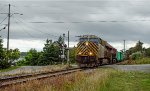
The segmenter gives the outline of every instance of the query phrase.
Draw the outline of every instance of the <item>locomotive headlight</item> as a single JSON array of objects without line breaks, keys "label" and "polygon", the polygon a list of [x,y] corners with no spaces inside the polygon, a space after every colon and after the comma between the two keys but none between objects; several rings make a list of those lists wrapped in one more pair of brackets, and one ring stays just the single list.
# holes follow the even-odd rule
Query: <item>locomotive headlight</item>
[{"label": "locomotive headlight", "polygon": [[92,55],[94,53],[90,52],[89,54]]},{"label": "locomotive headlight", "polygon": [[79,56],[80,55],[83,53],[79,52]]},{"label": "locomotive headlight", "polygon": [[88,46],[88,42],[86,42],[85,45]]}]

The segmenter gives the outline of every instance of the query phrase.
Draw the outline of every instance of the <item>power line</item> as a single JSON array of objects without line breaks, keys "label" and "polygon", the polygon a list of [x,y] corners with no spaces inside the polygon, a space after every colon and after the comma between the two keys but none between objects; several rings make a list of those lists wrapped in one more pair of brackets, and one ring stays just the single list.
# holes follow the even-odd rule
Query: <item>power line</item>
[{"label": "power line", "polygon": [[[28,22],[28,23],[55,23],[56,24],[58,23],[58,24],[64,24],[64,23],[73,23],[73,24],[80,24],[80,23],[126,23],[126,22],[150,22],[150,20],[147,20],[147,19],[139,19],[139,20],[137,19],[136,20],[86,20],[86,21],[70,21],[68,22],[68,21],[51,21],[52,22],[44,21],[44,22],[43,21],[35,21],[35,22],[34,21]],[[105,13],[89,13],[89,14],[105,14]],[[51,13],[51,14],[61,14],[61,13]],[[16,10],[16,9],[18,9],[18,8],[14,8],[15,9],[15,11],[18,11],[18,10]],[[67,14],[67,13],[62,13],[62,14]],[[28,16],[26,16],[27,18]],[[20,9],[19,9],[20,10]],[[75,12],[76,13],[76,12]],[[69,14],[69,13],[68,13]],[[110,14],[110,13],[109,13]]]},{"label": "power line", "polygon": [[121,21],[117,20],[99,20],[95,21],[91,20],[92,21],[71,21],[69,22],[63,21],[49,22],[40,22],[42,21],[34,22],[27,22],[30,23],[56,23],[60,24],[67,23],[72,23],[76,24],[85,23],[120,23],[133,22],[150,22],[150,20],[143,19],[145,20],[141,19],[140,20],[136,19],[138,20],[119,20]]},{"label": "power line", "polygon": [[[20,14],[18,13],[14,13],[12,14],[10,10],[11,6],[9,3],[8,8],[8,13],[0,13],[1,14],[5,14],[9,15],[1,22],[0,25],[4,20],[5,22],[5,19],[7,19],[8,16],[8,24],[7,23],[8,28],[7,37],[7,55],[9,50],[9,45],[10,33],[10,20],[11,16],[15,14]],[[7,60],[8,62],[8,57]]]},{"label": "power line", "polygon": [[[30,33],[25,30],[24,26],[22,26],[20,23],[20,27],[22,27],[21,30],[24,30],[22,31],[31,37],[32,38],[36,38],[30,34]],[[19,23],[18,23],[16,18],[14,16],[15,23],[19,25]]]},{"label": "power line", "polygon": [[0,23],[1,25],[8,17],[8,16],[4,18]]},{"label": "power line", "polygon": [[[23,18],[20,17],[18,17],[19,21],[21,21],[23,23],[28,26],[28,24],[27,23],[49,23],[49,22],[23,22],[23,21],[25,21]],[[76,38],[75,35],[70,35],[71,38]],[[18,8],[16,9],[15,8],[12,8],[15,9],[15,11],[19,12],[17,9],[21,10]],[[65,23],[65,22],[55,22],[55,23]],[[51,34],[52,36],[59,37],[59,36],[53,35]],[[80,23],[80,22],[73,22],[73,23]],[[27,17],[29,17],[27,15],[23,15]],[[39,31],[40,33],[43,33],[42,31]],[[36,30],[39,30],[39,29],[36,29]],[[21,21],[22,19],[23,21]],[[65,37],[67,38],[66,36]],[[33,27],[32,28],[33,29]],[[20,18],[20,19],[19,19]],[[21,20],[20,19],[21,19]],[[31,27],[30,28],[31,28]],[[35,30],[35,29],[34,30]],[[44,34],[45,34],[45,33]],[[46,33],[47,34],[47,33]],[[48,35],[49,35],[49,34]]]},{"label": "power line", "polygon": [[[145,6],[143,5],[138,5],[136,4],[143,3],[144,2],[145,4],[145,2],[148,3],[148,1],[142,1],[144,0],[139,1],[135,0],[129,1],[131,0],[114,0],[116,1],[112,0],[101,0],[97,1],[99,0],[93,1],[94,0],[90,1],[90,2],[118,2],[116,3],[120,2],[124,4],[126,3],[123,2],[135,2],[131,4],[135,4],[132,6],[136,5],[137,6]],[[62,6],[58,5],[60,6],[56,5],[49,6],[39,5],[24,5],[20,6],[18,5],[14,5],[14,7],[23,7],[27,8],[34,7],[41,7],[39,8],[44,7],[64,7],[61,5]],[[84,2],[83,1],[83,0],[78,1],[80,0],[75,1],[81,3],[79,4],[85,3],[83,4],[88,3],[89,3],[89,1],[87,0]],[[103,5],[99,5],[102,7],[105,7],[104,5],[106,4]],[[129,4],[125,4],[130,7],[133,7],[129,5]],[[106,7],[111,7],[109,3],[109,6],[107,5]],[[78,7],[77,4],[76,6],[72,6],[74,7]],[[97,7],[95,5],[92,7]],[[67,5],[70,5],[71,7],[70,3]],[[87,6],[85,7],[89,7],[91,6]],[[70,2],[75,2],[73,1],[72,1]],[[60,1],[59,0],[59,2],[60,2]],[[64,1],[63,0],[63,2],[64,2]],[[150,2],[149,1],[149,3],[150,3]]]},{"label": "power line", "polygon": [[[73,12],[71,11],[71,12],[60,12],[58,13],[58,12],[51,12],[51,13],[47,13],[47,12],[46,13],[40,13],[40,14],[57,14],[60,15],[60,14],[117,14],[117,13],[97,13],[97,12],[84,12],[84,13],[83,12],[82,13],[80,12],[80,13]],[[17,8],[17,6],[14,5],[15,9],[19,9],[20,11],[25,11],[23,9]],[[108,6],[95,6],[95,5],[91,7],[108,7]],[[128,5],[128,7],[133,7],[134,5]],[[117,4],[117,6],[113,6],[113,7],[119,7],[120,8],[120,7],[118,6],[119,4]],[[145,6],[145,5],[136,5],[136,6]],[[43,7],[40,4],[39,7]],[[60,7],[60,6],[56,6],[56,7]],[[124,5],[122,6],[121,7],[124,7]],[[34,6],[31,6],[31,7],[34,7]],[[51,6],[48,6],[48,7],[51,7]],[[46,10],[49,10],[46,8]],[[37,5],[36,7],[38,7]],[[88,7],[87,5],[86,7]],[[119,12],[118,14],[120,14]],[[30,5],[27,5],[30,6]],[[109,6],[110,7],[110,5]],[[77,6],[77,5],[76,5]],[[26,6],[27,7],[27,6]],[[30,7],[29,7],[30,8]],[[112,11],[112,10],[111,10]],[[49,12],[49,11],[48,12]]]},{"label": "power line", "polygon": [[1,31],[4,29],[6,29],[7,25],[6,23],[5,27],[4,27],[1,29],[0,30]]},{"label": "power line", "polygon": [[4,7],[2,7],[0,11],[0,12],[4,10]]},{"label": "power line", "polygon": [[[45,34],[49,36],[52,36],[57,38],[60,37],[52,34],[46,33],[32,26],[31,27],[28,23],[30,22],[25,22],[25,20],[23,18],[19,17],[17,17],[17,21],[18,20],[24,24],[29,27],[35,31],[37,31],[41,33]],[[48,23],[46,22],[32,22],[35,23]],[[17,10],[15,9],[15,11],[19,11]],[[29,16],[23,15],[27,17]],[[19,8],[19,10],[20,10],[20,9]],[[19,20],[19,18],[20,18],[20,19]]]},{"label": "power line", "polygon": [[24,19],[21,20],[17,18],[19,17],[15,18],[24,24],[31,28],[35,31],[37,31],[41,33],[45,34],[49,36],[58,37],[56,38],[60,37],[52,34],[51,34],[43,32],[40,30],[36,28],[34,28],[31,26],[30,26],[26,23],[22,21]]},{"label": "power line", "polygon": [[[36,28],[34,28],[30,26],[25,22],[24,21],[26,20],[22,21],[23,19],[21,17],[19,20],[19,17],[16,18],[15,16],[15,20],[16,19],[25,25],[26,25],[31,28],[35,31],[35,30],[41,33],[52,36],[57,38],[60,37],[55,35],[44,33],[46,32],[43,32]],[[75,35],[70,35],[71,38],[76,38]],[[65,36],[66,39],[69,37]],[[22,20],[20,20],[21,18]]]}]

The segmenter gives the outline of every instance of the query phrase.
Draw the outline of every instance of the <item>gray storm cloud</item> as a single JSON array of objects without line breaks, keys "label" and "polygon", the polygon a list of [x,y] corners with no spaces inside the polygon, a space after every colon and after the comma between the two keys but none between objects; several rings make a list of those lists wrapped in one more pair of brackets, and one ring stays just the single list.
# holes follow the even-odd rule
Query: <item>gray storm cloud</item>
[{"label": "gray storm cloud", "polygon": [[[101,37],[110,42],[119,42],[125,39],[131,41],[135,41],[140,40],[146,43],[150,44],[149,40],[150,30],[150,25],[149,27],[150,19],[150,9],[149,11],[150,5],[150,1],[148,0],[113,0],[95,0],[97,1],[91,0],[87,1],[83,0],[60,0],[56,1],[52,0],[31,0],[33,1],[27,0],[10,0],[4,1],[0,0],[0,13],[4,13],[8,12],[8,6],[9,2],[12,6],[11,7],[11,12],[13,13],[17,12],[23,14],[22,16],[20,15],[13,15],[11,18],[11,38],[14,39],[31,39],[43,40],[47,38],[53,39],[56,40],[56,38],[69,30],[71,34],[71,41],[74,41],[78,39],[74,36],[85,34],[93,34]],[[6,37],[7,30],[2,30],[0,34],[3,38],[7,38]],[[6,15],[0,14],[0,22],[6,17]],[[0,28],[2,28],[4,24],[8,23],[5,21],[1,24],[0,24]]]}]

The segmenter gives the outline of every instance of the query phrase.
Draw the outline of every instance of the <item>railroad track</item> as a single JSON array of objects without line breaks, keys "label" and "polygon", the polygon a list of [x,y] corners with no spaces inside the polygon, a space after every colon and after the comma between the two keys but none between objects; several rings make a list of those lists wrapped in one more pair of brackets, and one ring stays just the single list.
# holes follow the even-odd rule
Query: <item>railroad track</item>
[{"label": "railroad track", "polygon": [[0,78],[0,88],[5,87],[16,84],[21,83],[23,83],[29,81],[42,79],[46,78],[53,77],[57,76],[62,75],[73,73],[78,71],[82,71],[83,69],[78,68],[75,68],[71,69],[63,70],[51,72],[39,73],[35,74],[31,74],[16,76],[8,77]]}]

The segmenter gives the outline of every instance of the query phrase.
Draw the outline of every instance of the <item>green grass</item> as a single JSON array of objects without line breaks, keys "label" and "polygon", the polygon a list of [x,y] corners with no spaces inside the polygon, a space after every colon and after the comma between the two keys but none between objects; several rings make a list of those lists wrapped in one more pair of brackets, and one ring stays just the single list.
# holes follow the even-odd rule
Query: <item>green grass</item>
[{"label": "green grass", "polygon": [[116,72],[118,73],[113,73],[110,77],[108,81],[107,79],[105,86],[102,87],[102,89],[101,87],[99,91],[150,91],[150,73],[146,73],[134,72]]},{"label": "green grass", "polygon": [[0,70],[0,72],[6,72],[19,68],[21,66],[13,66],[9,67],[10,68]]},{"label": "green grass", "polygon": [[78,72],[73,74],[62,76],[51,78],[44,79],[40,80],[30,81],[21,85],[20,84],[8,87],[4,89],[0,89],[0,91],[149,91],[150,87],[150,73],[132,72],[127,72],[119,71],[114,69],[108,68],[100,68],[98,69],[97,69],[93,72],[86,72],[88,73],[82,72]]},{"label": "green grass", "polygon": [[150,64],[150,58],[146,57],[143,57],[145,58],[134,60],[126,60],[119,63],[117,64],[122,65],[133,65],[136,64],[134,65],[139,64]]},{"label": "green grass", "polygon": [[105,81],[110,77],[108,76],[116,70],[108,68],[105,69],[101,68],[102,69],[98,69],[94,72],[86,72],[88,73],[82,72],[78,72],[73,74],[61,76],[39,80],[31,81],[30,83],[30,81],[21,85],[20,84],[8,87],[4,89],[0,89],[0,91],[99,91],[99,87],[104,86],[102,85],[106,82]]},{"label": "green grass", "polygon": [[135,60],[136,65],[137,64],[150,64],[150,58],[141,58],[143,59]]}]

